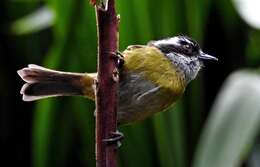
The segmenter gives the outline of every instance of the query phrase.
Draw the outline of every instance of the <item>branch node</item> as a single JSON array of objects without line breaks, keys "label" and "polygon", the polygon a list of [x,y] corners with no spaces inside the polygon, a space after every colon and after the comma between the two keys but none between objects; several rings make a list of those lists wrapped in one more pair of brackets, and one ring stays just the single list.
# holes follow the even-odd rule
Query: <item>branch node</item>
[{"label": "branch node", "polygon": [[97,79],[94,79],[94,83],[93,83],[92,87],[95,93],[95,98],[97,94],[98,83],[99,84]]},{"label": "branch node", "polygon": [[119,13],[117,16],[117,22],[120,22],[121,17]]},{"label": "branch node", "polygon": [[90,4],[96,7],[97,9],[102,11],[105,12],[108,10],[108,0],[90,0]]},{"label": "branch node", "polygon": [[114,82],[119,82],[119,72],[117,68],[116,67],[113,71],[112,76]]}]

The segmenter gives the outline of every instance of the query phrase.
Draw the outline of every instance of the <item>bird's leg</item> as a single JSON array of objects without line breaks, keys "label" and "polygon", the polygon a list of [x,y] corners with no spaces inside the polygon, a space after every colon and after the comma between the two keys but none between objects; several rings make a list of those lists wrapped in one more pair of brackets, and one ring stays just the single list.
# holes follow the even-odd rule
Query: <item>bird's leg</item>
[{"label": "bird's leg", "polygon": [[124,62],[124,57],[122,53],[118,51],[114,52],[109,52],[109,53],[114,60],[115,58],[116,63],[118,68],[121,68],[123,66]]},{"label": "bird's leg", "polygon": [[117,144],[118,149],[121,145],[121,140],[124,138],[124,134],[121,132],[117,130],[116,132],[111,132],[111,137],[106,139],[103,139],[102,141],[108,144]]}]

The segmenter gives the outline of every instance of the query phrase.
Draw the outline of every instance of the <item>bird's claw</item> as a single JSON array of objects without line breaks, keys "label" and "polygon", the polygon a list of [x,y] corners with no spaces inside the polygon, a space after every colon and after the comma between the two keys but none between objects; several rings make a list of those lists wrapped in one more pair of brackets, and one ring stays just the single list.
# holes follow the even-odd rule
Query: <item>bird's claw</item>
[{"label": "bird's claw", "polygon": [[111,132],[111,137],[106,139],[103,139],[102,141],[108,144],[117,144],[118,149],[122,144],[121,145],[121,141],[124,137],[124,134],[119,131],[115,131],[117,132]]},{"label": "bird's claw", "polygon": [[117,67],[120,68],[123,66],[124,62],[124,57],[122,53],[118,51],[114,52],[109,52],[112,56],[112,58],[116,60]]}]

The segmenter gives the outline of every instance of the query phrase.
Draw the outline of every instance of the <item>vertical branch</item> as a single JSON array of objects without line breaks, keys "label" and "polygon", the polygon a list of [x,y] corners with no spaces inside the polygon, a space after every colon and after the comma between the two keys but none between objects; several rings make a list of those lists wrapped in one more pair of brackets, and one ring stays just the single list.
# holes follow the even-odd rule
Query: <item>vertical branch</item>
[{"label": "vertical branch", "polygon": [[117,144],[108,144],[102,141],[105,139],[108,139],[112,137],[111,133],[117,131],[117,117],[116,113],[117,107],[117,93],[118,83],[113,76],[117,70],[115,62],[111,57],[111,52],[117,52],[117,47],[118,22],[115,9],[115,0],[109,0],[107,12],[103,10],[96,6],[97,25],[98,33],[98,76],[96,104],[97,113],[96,116],[96,167],[117,167]]}]

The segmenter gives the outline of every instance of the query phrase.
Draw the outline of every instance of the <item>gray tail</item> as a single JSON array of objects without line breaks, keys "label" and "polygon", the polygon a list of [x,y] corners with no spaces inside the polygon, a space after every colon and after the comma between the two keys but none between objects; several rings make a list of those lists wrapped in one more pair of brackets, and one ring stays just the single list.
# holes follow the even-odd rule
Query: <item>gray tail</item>
[{"label": "gray tail", "polygon": [[22,69],[17,71],[17,72],[22,79],[26,82],[21,89],[20,93],[23,95],[23,100],[26,101],[32,101],[44,98],[56,96],[64,96],[83,95],[83,88],[81,82],[82,77],[84,77],[84,74],[63,72],[51,70],[37,65],[31,64],[27,67]]}]

